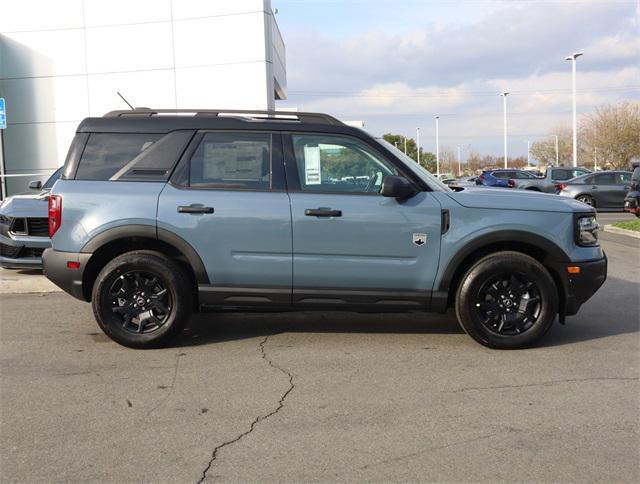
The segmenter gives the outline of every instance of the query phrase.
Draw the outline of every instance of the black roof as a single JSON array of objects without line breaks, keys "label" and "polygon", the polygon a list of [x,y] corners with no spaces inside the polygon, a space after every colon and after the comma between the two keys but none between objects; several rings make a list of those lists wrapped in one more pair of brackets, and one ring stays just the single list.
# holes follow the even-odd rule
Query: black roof
[{"label": "black roof", "polygon": [[76,132],[119,132],[164,133],[180,129],[221,129],[295,131],[299,130],[338,133],[362,133],[359,129],[348,126],[330,115],[317,113],[278,111],[242,110],[189,110],[137,108],[133,110],[112,111],[99,118],[94,117],[83,119]]}]

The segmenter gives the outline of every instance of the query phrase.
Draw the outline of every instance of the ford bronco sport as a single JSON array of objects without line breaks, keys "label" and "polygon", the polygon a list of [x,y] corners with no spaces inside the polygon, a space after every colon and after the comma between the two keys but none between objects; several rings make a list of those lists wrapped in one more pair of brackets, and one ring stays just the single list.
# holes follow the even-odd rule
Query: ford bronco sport
[{"label": "ford bronco sport", "polygon": [[348,310],[377,312],[438,311],[453,307],[464,330],[481,344],[495,348],[518,348],[531,345],[546,333],[555,319],[575,314],[605,281],[607,262],[599,243],[595,209],[581,202],[543,194],[485,189],[453,191],[391,145],[325,114],[280,112],[150,110],[114,111],[101,118],[87,118],[80,124],[68,154],[61,179],[54,185],[49,201],[49,219],[52,247],[43,253],[45,276],[76,298],[91,302],[98,324],[109,337],[126,346],[142,348],[165,344],[186,325],[192,312],[207,307],[228,310]]}]

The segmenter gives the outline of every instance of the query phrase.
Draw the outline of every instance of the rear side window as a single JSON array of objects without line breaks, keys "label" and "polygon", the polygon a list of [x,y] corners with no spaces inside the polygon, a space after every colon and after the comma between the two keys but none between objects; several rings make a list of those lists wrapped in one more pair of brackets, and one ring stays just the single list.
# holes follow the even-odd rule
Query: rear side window
[{"label": "rear side window", "polygon": [[75,179],[80,180],[108,180],[124,166],[162,137],[162,134],[144,134],[92,133],[88,140],[81,158]]},{"label": "rear side window", "polygon": [[598,185],[614,185],[615,183],[615,175],[612,173],[601,173],[603,174],[599,174],[595,175],[595,184]]},{"label": "rear side window", "polygon": [[190,160],[189,175],[189,185],[193,187],[231,189],[268,190],[271,186],[271,135],[267,133],[240,133],[223,132],[219,133],[206,133]]}]

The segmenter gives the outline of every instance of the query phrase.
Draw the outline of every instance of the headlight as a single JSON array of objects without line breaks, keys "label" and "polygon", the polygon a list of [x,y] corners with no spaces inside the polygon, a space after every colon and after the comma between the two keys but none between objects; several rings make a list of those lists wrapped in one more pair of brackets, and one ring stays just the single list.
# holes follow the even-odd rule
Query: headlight
[{"label": "headlight", "polygon": [[599,225],[595,215],[579,215],[577,218],[577,243],[582,246],[593,246],[598,244],[598,237]]}]

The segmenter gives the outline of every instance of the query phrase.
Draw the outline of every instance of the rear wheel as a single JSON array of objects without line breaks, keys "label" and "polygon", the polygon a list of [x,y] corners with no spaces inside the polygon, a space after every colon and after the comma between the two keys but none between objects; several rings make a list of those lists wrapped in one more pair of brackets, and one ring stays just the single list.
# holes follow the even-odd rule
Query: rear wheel
[{"label": "rear wheel", "polygon": [[456,301],[456,314],[461,325],[468,334],[483,345],[494,348],[511,349],[521,348],[530,346],[548,331],[554,320],[558,310],[558,296],[554,280],[544,266],[530,256],[516,252],[506,251],[492,254],[482,259],[472,266],[466,274],[458,290]]},{"label": "rear wheel", "polygon": [[595,202],[592,196],[586,195],[582,194],[584,195],[580,195],[575,199],[577,200],[593,207],[595,207]]},{"label": "rear wheel", "polygon": [[161,253],[153,251],[134,251],[120,255],[106,265],[98,275],[93,289],[92,302],[95,317],[102,330],[113,340],[125,346],[136,348],[150,348],[164,345],[182,330],[190,318],[192,303],[191,283],[181,266]]}]

